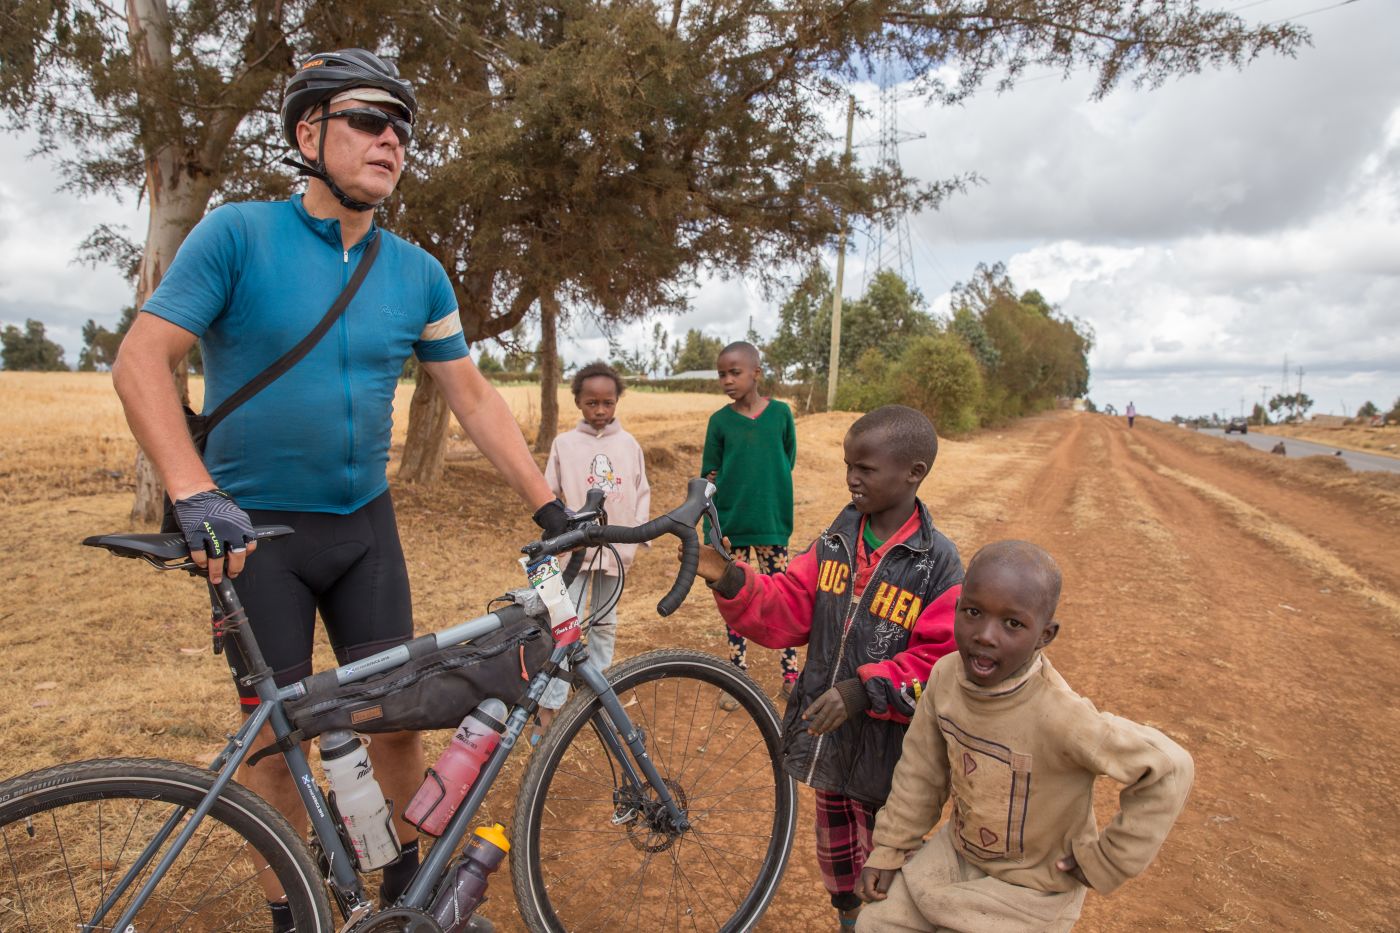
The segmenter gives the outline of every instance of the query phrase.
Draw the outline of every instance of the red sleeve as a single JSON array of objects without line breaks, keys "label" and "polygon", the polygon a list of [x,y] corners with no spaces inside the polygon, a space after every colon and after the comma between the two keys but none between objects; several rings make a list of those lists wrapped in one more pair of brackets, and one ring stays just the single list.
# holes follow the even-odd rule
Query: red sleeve
[{"label": "red sleeve", "polygon": [[810,547],[791,560],[785,572],[771,575],[759,574],[746,564],[739,562],[745,578],[743,587],[735,597],[727,600],[716,591],[715,596],[718,611],[732,630],[762,646],[775,649],[805,645],[810,638],[817,579],[817,564],[815,548]]},{"label": "red sleeve", "polygon": [[[882,679],[887,681],[891,690],[897,692],[916,680],[922,687],[928,684],[932,667],[940,658],[957,650],[953,635],[955,607],[961,591],[961,584],[955,584],[947,589],[921,612],[912,629],[906,649],[883,661],[860,666],[856,671],[869,690],[871,680]],[[891,704],[879,713],[873,708],[867,710],[867,714],[874,718],[908,723],[909,718],[901,714]]]}]

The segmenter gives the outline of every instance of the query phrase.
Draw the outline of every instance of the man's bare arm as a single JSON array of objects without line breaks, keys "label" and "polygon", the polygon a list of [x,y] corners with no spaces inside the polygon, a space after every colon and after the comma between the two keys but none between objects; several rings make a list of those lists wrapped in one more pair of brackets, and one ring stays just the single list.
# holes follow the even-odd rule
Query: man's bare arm
[{"label": "man's bare arm", "polygon": [[437,383],[451,409],[470,439],[487,458],[532,512],[556,499],[529,450],[507,403],[478,370],[468,357],[450,361],[426,362],[420,364]]},{"label": "man's bare arm", "polygon": [[[196,338],[192,333],[153,314],[140,313],[123,340],[113,367],[113,382],[134,437],[153,464],[172,500],[181,500],[217,488],[190,437],[173,374],[176,367],[182,365]],[[242,571],[247,555],[256,549],[256,541],[243,542],[236,539],[227,554],[227,573],[234,578]],[[216,583],[222,578],[222,560],[208,564],[209,581]],[[206,552],[192,548],[191,555],[200,566],[206,566]]]},{"label": "man's bare arm", "polygon": [[172,498],[184,498],[197,492],[216,488],[189,435],[173,374],[176,367],[182,364],[196,339],[190,332],[155,315],[140,313],[122,342],[113,369],[113,382],[135,439],[152,462]]}]

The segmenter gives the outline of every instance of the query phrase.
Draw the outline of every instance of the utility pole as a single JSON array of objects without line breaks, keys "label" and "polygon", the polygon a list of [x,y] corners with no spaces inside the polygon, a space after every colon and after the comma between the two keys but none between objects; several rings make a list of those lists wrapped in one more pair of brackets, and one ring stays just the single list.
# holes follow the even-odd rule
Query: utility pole
[{"label": "utility pole", "polygon": [[[827,409],[832,410],[835,405],[839,367],[842,294],[844,282],[844,270],[848,228],[847,219],[843,217],[839,234],[837,267],[833,297],[827,403]],[[845,151],[843,158],[843,168],[849,171],[852,155],[852,144],[855,106],[854,95],[850,94],[848,98],[848,108]]]},{"label": "utility pole", "polygon": [[1260,425],[1263,425],[1267,416],[1267,394],[1270,387],[1266,385],[1260,385],[1261,395],[1260,411],[1261,411]]},{"label": "utility pole", "polygon": [[1300,365],[1296,370],[1298,378],[1298,386],[1294,404],[1294,415],[1295,419],[1299,417],[1299,406],[1302,400],[1302,383],[1305,370]]}]

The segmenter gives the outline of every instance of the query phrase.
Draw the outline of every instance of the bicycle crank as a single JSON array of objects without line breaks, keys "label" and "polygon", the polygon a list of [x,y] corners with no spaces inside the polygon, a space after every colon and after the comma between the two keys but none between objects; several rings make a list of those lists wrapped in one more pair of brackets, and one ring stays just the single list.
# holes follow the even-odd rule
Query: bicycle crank
[{"label": "bicycle crank", "polygon": [[443,933],[442,929],[430,914],[416,909],[395,907],[381,911],[350,927],[341,933]]}]

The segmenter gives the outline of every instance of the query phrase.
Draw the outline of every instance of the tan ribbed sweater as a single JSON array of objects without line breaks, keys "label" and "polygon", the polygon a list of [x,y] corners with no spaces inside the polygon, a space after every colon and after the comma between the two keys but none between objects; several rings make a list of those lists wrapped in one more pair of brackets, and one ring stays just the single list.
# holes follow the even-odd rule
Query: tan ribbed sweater
[{"label": "tan ribbed sweater", "polygon": [[[907,734],[889,798],[877,817],[867,868],[899,869],[938,822],[944,803],[952,796],[952,836],[958,852],[986,873],[1005,882],[1043,891],[1069,892],[1079,882],[1055,867],[1056,860],[1072,852],[1093,889],[1106,895],[1149,865],[1183,806],[1193,778],[1193,760],[1181,747],[1157,730],[1095,709],[1092,703],[1074,692],[1043,655],[1035,658],[1024,673],[992,688],[981,688],[967,681],[959,654],[944,656],[934,667]],[[1092,782],[1101,774],[1122,783],[1119,813],[1101,833],[1095,825],[1092,807]]]}]

